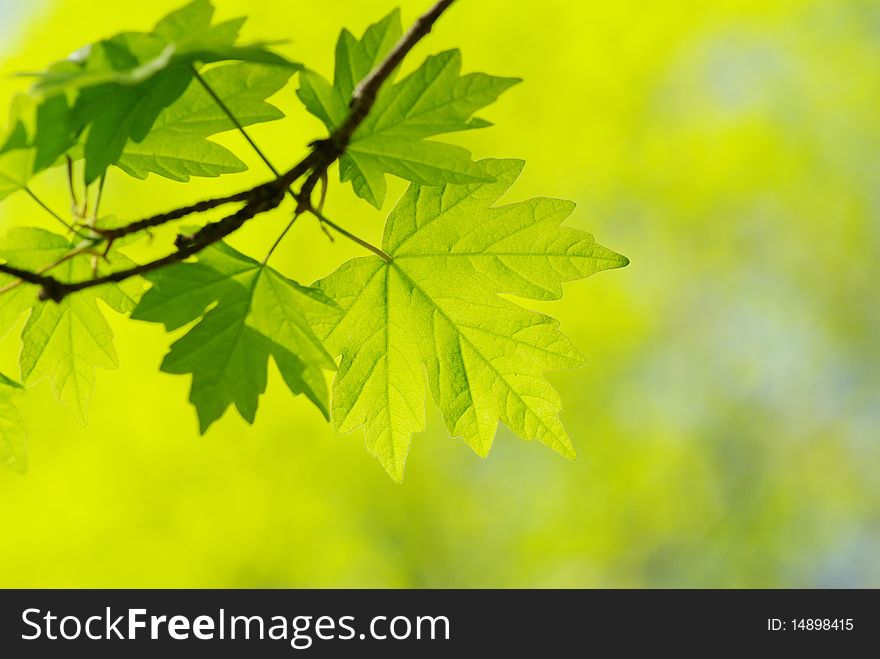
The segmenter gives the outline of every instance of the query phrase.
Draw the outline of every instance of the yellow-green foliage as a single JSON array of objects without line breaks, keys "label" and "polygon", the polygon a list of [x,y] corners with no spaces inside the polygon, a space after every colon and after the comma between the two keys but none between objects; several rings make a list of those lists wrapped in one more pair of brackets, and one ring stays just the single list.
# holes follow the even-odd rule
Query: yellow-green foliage
[{"label": "yellow-green foliage", "polygon": [[[526,304],[561,320],[561,328],[585,354],[587,367],[549,376],[564,403],[562,417],[580,459],[574,464],[502,430],[489,460],[478,460],[463,443],[450,440],[441,416],[433,411],[412,444],[405,486],[393,484],[363,451],[360,432],[339,438],[305,397],[291,398],[274,366],[254,429],[229,413],[201,440],[187,397],[188,379],[158,372],[169,340],[162,327],[109,316],[122,369],[98,372],[86,430],[56,402],[47,383],[14,400],[29,428],[31,469],[26,477],[0,472],[0,508],[3,514],[0,584],[24,586],[674,586],[880,585],[875,549],[878,543],[878,317],[874,286],[878,273],[877,113],[880,10],[872,0],[546,2],[460,1],[404,67],[410,72],[427,54],[460,47],[468,68],[525,79],[480,115],[496,126],[443,139],[466,147],[475,156],[519,156],[529,163],[507,202],[539,196],[563,196],[579,203],[568,224],[589,231],[633,260],[629,269],[568,285],[563,302]],[[177,2],[99,3],[83,0],[48,1],[34,9],[0,7],[4,71],[29,70],[104,35],[147,25]],[[375,2],[288,3],[232,0],[220,4],[223,17],[248,14],[247,39],[292,37],[279,51],[323,74],[333,70],[332,45],[342,24],[357,32],[391,7]],[[105,202],[138,216],[262,181],[262,166],[229,134],[216,139],[248,160],[249,172],[185,185],[152,177],[147,185],[113,173]],[[328,264],[363,254],[356,246],[327,242],[316,224],[305,219],[272,262],[303,283],[328,275]],[[276,161],[290,163],[326,128],[299,105],[289,87],[270,100],[291,118],[249,129]],[[348,194],[330,194],[327,212],[379,243],[384,216]],[[279,213],[255,222],[235,237],[234,246],[261,255],[289,218]],[[0,208],[0,225],[45,224],[26,198],[11,197]],[[39,187],[57,208],[67,203],[62,171],[40,178]],[[0,372],[15,374],[18,326],[0,344]],[[24,81],[2,77],[0,100],[24,88]],[[422,0],[401,2],[405,23],[425,8]],[[406,185],[388,178],[388,199],[398,198]]]}]

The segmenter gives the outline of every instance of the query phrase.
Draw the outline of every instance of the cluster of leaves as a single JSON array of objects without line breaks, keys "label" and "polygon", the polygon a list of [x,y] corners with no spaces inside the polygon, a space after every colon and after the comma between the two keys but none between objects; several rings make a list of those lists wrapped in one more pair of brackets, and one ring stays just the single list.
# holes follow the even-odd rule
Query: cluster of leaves
[{"label": "cluster of leaves", "polygon": [[102,177],[112,164],[141,179],[151,172],[177,180],[188,180],[189,175],[212,176],[243,170],[245,166],[229,152],[204,138],[231,129],[227,118],[194,83],[197,65],[220,62],[238,62],[210,72],[211,83],[230,95],[245,124],[281,118],[282,113],[261,101],[282,87],[293,73],[302,67],[269,50],[265,44],[237,45],[244,18],[212,25],[214,10],[209,0],[197,0],[161,20],[151,32],[126,32],[90,45],[37,75],[31,92],[14,99],[9,133],[0,149],[0,156],[6,156],[0,165],[6,193],[25,186],[32,176],[60,162],[63,156],[83,159],[87,186]]},{"label": "cluster of leaves", "polygon": [[[560,400],[542,374],[579,365],[582,357],[550,317],[523,308],[503,295],[536,300],[559,299],[562,283],[627,264],[625,258],[595,243],[589,233],[560,226],[575,208],[571,202],[542,198],[502,206],[498,202],[519,176],[524,163],[513,160],[473,160],[467,150],[428,138],[491,125],[474,115],[519,80],[476,73],[461,75],[461,55],[456,49],[429,57],[408,76],[384,84],[368,116],[356,129],[339,161],[340,180],[377,209],[385,205],[387,173],[412,182],[387,218],[380,251],[387,255],[356,258],[309,287],[221,242],[190,259],[117,284],[102,285],[64,298],[60,304],[38,302],[33,288],[7,275],[0,276],[0,331],[5,332],[25,314],[20,364],[24,386],[49,378],[57,396],[84,422],[97,368],[114,368],[118,363],[111,330],[97,301],[133,319],[163,324],[169,332],[188,327],[161,362],[163,372],[192,375],[191,398],[203,433],[232,405],[251,423],[266,385],[270,356],[293,394],[305,394],[342,434],[363,426],[367,447],[394,479],[401,480],[413,434],[423,429],[427,391],[440,409],[450,434],[465,440],[480,456],[488,454],[499,423],[573,458],[574,448],[559,420]],[[214,24],[210,0],[197,0],[160,21],[150,33],[124,33],[96,43],[37,75],[31,92],[14,100],[9,131],[0,145],[0,198],[29,187],[32,178],[49,167],[81,161],[85,187],[102,184],[109,166],[143,180],[151,173],[177,181],[244,171],[243,161],[208,137],[235,128],[230,113],[241,127],[282,118],[284,113],[266,101],[298,73],[298,99],[332,133],[346,121],[354,88],[389,53],[403,33],[398,10],[368,28],[360,39],[344,29],[337,43],[334,82],[273,52],[264,44],[238,44],[243,19]],[[35,228],[16,227],[3,238],[0,256],[6,264],[72,281],[132,265],[116,243],[97,258],[95,228],[116,219],[76,216],[84,230],[66,236]],[[25,465],[23,430],[11,399],[23,387],[3,375],[0,379],[0,462],[19,469]],[[337,371],[328,392],[326,372]]]}]

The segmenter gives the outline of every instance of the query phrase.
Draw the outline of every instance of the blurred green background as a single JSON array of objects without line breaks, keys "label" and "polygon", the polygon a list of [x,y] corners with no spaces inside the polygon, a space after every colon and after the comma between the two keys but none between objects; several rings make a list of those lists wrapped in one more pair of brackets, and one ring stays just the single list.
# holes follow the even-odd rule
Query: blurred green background
[{"label": "blurred green background", "polygon": [[[253,429],[231,412],[202,439],[187,399],[189,379],[157,371],[170,340],[160,327],[113,317],[122,368],[100,373],[87,429],[55,401],[46,382],[34,388],[19,402],[30,430],[30,473],[0,472],[0,586],[407,587],[880,586],[880,368],[880,312],[875,295],[880,245],[880,5],[875,0],[555,1],[460,0],[407,63],[448,47],[462,47],[466,69],[526,78],[485,113],[497,126],[454,138],[479,156],[522,156],[529,164],[509,199],[543,195],[571,198],[580,204],[571,222],[632,259],[632,266],[568,286],[563,301],[545,306],[588,357],[587,367],[550,376],[565,400],[564,418],[581,457],[575,464],[502,430],[487,461],[449,437],[430,405],[428,432],[415,438],[404,485],[395,485],[365,451],[360,433],[337,438],[312,406],[290,396],[274,371]],[[89,0],[0,1],[0,71],[33,70],[109,33],[149,27],[177,1],[99,3]],[[398,0],[301,2],[218,0],[221,16],[251,15],[246,34],[254,38],[290,38],[284,52],[329,75],[337,32],[345,25],[358,33]],[[245,174],[185,186],[154,178],[141,185],[117,172],[109,182],[105,208],[134,217],[264,179],[264,172],[232,133],[222,137],[254,166]],[[272,262],[291,276],[308,283],[359,251],[344,242],[328,243],[313,224],[303,221]],[[321,126],[296,103],[293,84],[275,97],[289,118],[252,132],[280,165],[296,162]],[[333,180],[327,213],[347,226],[378,240],[383,218]],[[248,226],[234,243],[260,254],[287,219],[280,214]],[[26,197],[16,196],[0,206],[0,226],[44,221]],[[58,208],[67,204],[62,178],[51,172],[34,184]],[[15,375],[19,325],[0,343],[0,370]],[[0,82],[2,105],[26,83],[6,76]],[[401,2],[407,23],[426,7],[427,0]]]}]

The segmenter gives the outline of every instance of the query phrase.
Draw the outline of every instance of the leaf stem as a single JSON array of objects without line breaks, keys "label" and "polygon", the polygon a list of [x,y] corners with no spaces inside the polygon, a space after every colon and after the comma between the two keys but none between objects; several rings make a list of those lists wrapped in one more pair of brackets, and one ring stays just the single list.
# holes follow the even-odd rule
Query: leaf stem
[{"label": "leaf stem", "polygon": [[387,263],[391,263],[393,259],[391,256],[378,247],[359,237],[330,220],[319,211],[310,207],[305,209],[320,220],[324,224],[330,227],[343,236],[374,253]]},{"label": "leaf stem", "polygon": [[271,246],[261,263],[261,265],[266,266],[272,255],[281,243],[296,221],[299,216],[295,214],[276,239]]}]

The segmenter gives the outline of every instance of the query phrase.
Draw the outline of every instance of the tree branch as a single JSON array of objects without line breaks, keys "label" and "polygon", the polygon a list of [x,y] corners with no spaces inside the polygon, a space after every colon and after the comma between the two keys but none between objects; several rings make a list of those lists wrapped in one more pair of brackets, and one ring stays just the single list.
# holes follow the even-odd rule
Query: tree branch
[{"label": "tree branch", "polygon": [[[61,282],[50,276],[26,273],[29,278],[24,281],[41,284],[40,299],[59,302],[70,294],[87,289],[111,283],[118,283],[136,276],[183,261],[238,230],[244,223],[256,216],[276,208],[283,198],[283,193],[271,188],[264,188],[265,196],[248,202],[243,208],[219,221],[208,224],[191,236],[178,235],[175,243],[176,251],[158,259],[96,278],[68,283]],[[0,265],[0,269],[21,278],[24,271]]]},{"label": "tree branch", "polygon": [[273,187],[265,184],[262,186],[224,197],[200,201],[194,204],[167,212],[159,214],[112,229],[93,228],[92,230],[102,238],[108,241],[113,241],[128,235],[136,233],[168,223],[191,215],[205,212],[229,204],[248,201],[258,194],[263,187]]},{"label": "tree branch", "polygon": [[17,278],[23,282],[31,284],[44,286],[50,280],[54,280],[54,278],[35,272],[18,268],[7,264],[0,264],[0,272],[10,275]]}]

